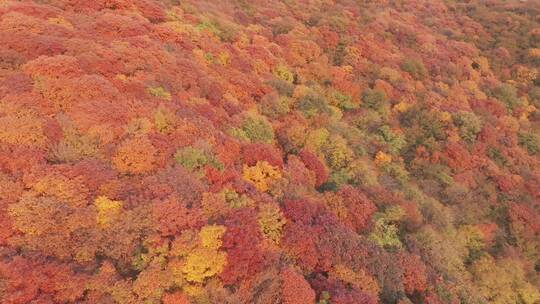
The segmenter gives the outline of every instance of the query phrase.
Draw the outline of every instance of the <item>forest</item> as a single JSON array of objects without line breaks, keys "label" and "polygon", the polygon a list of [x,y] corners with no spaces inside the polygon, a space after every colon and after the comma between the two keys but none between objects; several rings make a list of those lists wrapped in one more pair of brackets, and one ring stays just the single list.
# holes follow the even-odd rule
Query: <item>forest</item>
[{"label": "forest", "polygon": [[429,304],[540,304],[540,0],[0,0],[0,303],[5,304]]}]

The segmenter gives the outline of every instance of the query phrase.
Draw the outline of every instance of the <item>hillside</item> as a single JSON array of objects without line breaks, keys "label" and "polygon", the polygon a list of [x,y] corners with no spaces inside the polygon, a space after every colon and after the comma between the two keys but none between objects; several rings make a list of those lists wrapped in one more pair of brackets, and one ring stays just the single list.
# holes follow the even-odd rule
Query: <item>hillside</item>
[{"label": "hillside", "polygon": [[80,303],[85,304],[376,304],[540,304],[540,1],[489,0],[0,0],[0,304]]}]

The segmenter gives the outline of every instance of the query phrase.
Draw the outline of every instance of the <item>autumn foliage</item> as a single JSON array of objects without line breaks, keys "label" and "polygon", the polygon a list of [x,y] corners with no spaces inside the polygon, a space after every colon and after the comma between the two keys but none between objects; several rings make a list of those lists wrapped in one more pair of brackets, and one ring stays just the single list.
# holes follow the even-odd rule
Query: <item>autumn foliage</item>
[{"label": "autumn foliage", "polygon": [[306,1],[115,0],[0,0],[0,304],[80,303],[163,304],[395,304],[536,304],[540,302],[540,9],[539,1],[497,0]]}]

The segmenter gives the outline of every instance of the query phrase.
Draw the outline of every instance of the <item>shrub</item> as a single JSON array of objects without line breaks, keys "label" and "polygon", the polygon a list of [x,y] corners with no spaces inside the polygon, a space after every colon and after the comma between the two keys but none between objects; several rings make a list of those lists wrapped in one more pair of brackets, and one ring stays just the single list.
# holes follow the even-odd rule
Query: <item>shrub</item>
[{"label": "shrub", "polygon": [[202,150],[196,148],[190,147],[180,148],[175,154],[174,157],[176,161],[189,171],[193,172],[202,169],[208,162],[208,158]]},{"label": "shrub", "polygon": [[237,192],[233,190],[228,188],[224,188],[219,194],[224,196],[223,197],[229,208],[235,209],[238,208],[250,207],[254,205],[255,203],[250,197],[244,194],[241,195],[237,193]]},{"label": "shrub", "polygon": [[346,46],[347,46],[345,41],[341,40],[342,41],[339,41],[335,49],[333,59],[333,64],[336,66],[341,66],[343,63],[345,54],[345,50]]},{"label": "shrub", "polygon": [[446,131],[447,127],[445,122],[441,120],[437,112],[431,111],[416,106],[410,108],[400,115],[400,123],[406,127],[413,128],[418,125],[420,132],[410,133],[407,134],[408,137],[414,137],[419,144],[427,145],[431,140],[435,141],[444,140],[447,136]]},{"label": "shrub", "polygon": [[155,97],[163,99],[170,101],[172,98],[171,93],[166,90],[165,88],[161,87],[151,87],[147,89],[147,90],[149,94]]},{"label": "shrub", "polygon": [[271,242],[277,245],[279,245],[281,238],[283,227],[285,225],[286,221],[278,205],[272,204],[266,204],[260,207],[258,214],[258,221],[261,232],[264,237]]},{"label": "shrub", "polygon": [[191,172],[195,172],[202,173],[202,171],[206,165],[210,165],[218,169],[222,169],[223,165],[218,161],[208,152],[201,149],[196,148],[192,147],[185,147],[177,150],[174,156],[176,162],[183,166],[187,170]]},{"label": "shrub", "polygon": [[283,281],[282,288],[282,304],[308,304],[315,303],[315,299],[316,295],[314,290],[311,288],[310,284],[306,281],[302,275],[290,269],[285,269],[282,274],[281,277]]},{"label": "shrub", "polygon": [[278,65],[274,71],[274,75],[280,79],[288,83],[292,83],[294,80],[294,74],[288,70],[286,66],[282,65]]},{"label": "shrub", "polygon": [[459,133],[462,139],[467,142],[472,143],[476,139],[476,135],[481,131],[482,123],[480,119],[472,112],[465,112],[463,111],[458,113],[453,116],[454,123],[459,129]]},{"label": "shrub", "polygon": [[352,180],[351,174],[347,168],[344,168],[331,172],[326,182],[320,186],[319,190],[322,191],[336,191],[342,187],[344,185],[345,185],[349,184]]},{"label": "shrub", "polygon": [[374,163],[379,166],[383,166],[388,164],[391,163],[392,159],[392,156],[387,154],[382,151],[378,151],[376,155],[375,156]]},{"label": "shrub", "polygon": [[382,167],[384,171],[384,172],[397,180],[401,186],[402,186],[408,182],[409,178],[409,174],[407,170],[401,165],[396,163],[390,163]]},{"label": "shrub", "polygon": [[234,127],[229,129],[228,128],[227,133],[228,135],[237,139],[241,141],[245,141],[249,142],[250,140],[247,135],[245,131],[239,128]]},{"label": "shrub", "polygon": [[173,131],[174,129],[175,117],[173,113],[167,109],[163,107],[159,107],[154,113],[154,125],[158,132],[163,133],[169,133]]},{"label": "shrub", "polygon": [[399,237],[399,228],[396,224],[403,219],[405,215],[405,211],[399,206],[393,206],[388,208],[382,213],[376,213],[374,217],[375,221],[374,231],[370,234],[369,239],[373,241],[377,244],[382,247],[389,248],[401,248],[402,244]]},{"label": "shrub", "polygon": [[500,150],[495,147],[489,147],[486,151],[486,155],[498,165],[498,166],[502,167],[506,166],[507,162],[508,162],[506,158],[502,153]]},{"label": "shrub", "polygon": [[261,117],[248,117],[242,122],[241,128],[245,133],[246,137],[252,142],[261,142],[270,143],[274,138],[274,132],[272,126],[266,120]]},{"label": "shrub", "polygon": [[241,152],[243,160],[247,165],[251,166],[255,165],[259,161],[266,161],[270,164],[282,168],[283,166],[283,161],[281,152],[282,151],[271,145],[262,143],[256,143],[252,144],[249,144],[243,147]]},{"label": "shrub", "polygon": [[272,25],[272,34],[275,36],[286,34],[291,31],[294,27],[294,25],[290,22],[286,22],[288,21],[281,20],[280,22],[276,22],[276,23]]},{"label": "shrub", "polygon": [[221,226],[207,226],[202,228],[199,234],[199,243],[195,249],[186,256],[185,264],[182,268],[182,271],[186,280],[190,282],[198,283],[202,283],[208,278],[220,273],[223,269],[227,261],[227,257],[225,252],[219,250],[222,243],[221,239],[225,231],[225,227]]},{"label": "shrub", "polygon": [[194,27],[199,31],[207,31],[211,33],[220,38],[221,41],[227,42],[231,42],[234,38],[236,36],[236,32],[235,28],[231,25],[218,22],[214,20],[203,20],[198,24]]},{"label": "shrub", "polygon": [[315,173],[316,179],[316,186],[322,185],[328,178],[328,171],[324,164],[320,161],[316,154],[313,153],[306,149],[303,149],[299,154],[302,161],[307,168]]},{"label": "shrub", "polygon": [[402,70],[410,74],[414,79],[419,80],[420,80],[426,77],[427,73],[426,69],[422,62],[418,60],[414,59],[407,59],[402,62],[400,66]]},{"label": "shrub", "polygon": [[258,108],[263,115],[276,119],[281,117],[286,114],[290,112],[289,102],[290,104],[290,98],[283,96],[279,96],[276,94],[269,94],[262,98]]},{"label": "shrub", "polygon": [[320,113],[325,113],[329,114],[331,111],[325,99],[321,95],[311,92],[298,99],[297,106],[298,110],[302,111],[306,117],[310,117],[314,115]]},{"label": "shrub", "polygon": [[369,109],[362,114],[357,117],[355,117],[353,122],[355,127],[366,132],[366,133],[370,133],[375,131],[384,124],[383,118],[379,112]]},{"label": "shrub", "polygon": [[528,95],[531,102],[535,107],[540,108],[540,87],[538,86],[534,86],[528,93]]},{"label": "shrub", "polygon": [[350,149],[347,144],[346,140],[339,136],[331,136],[323,147],[323,151],[325,155],[327,161],[331,168],[338,169],[347,166],[353,158],[354,153]]},{"label": "shrub", "polygon": [[506,107],[510,110],[512,110],[517,107],[523,105],[524,101],[517,96],[517,92],[516,88],[509,84],[502,84],[494,89],[492,93],[494,97],[495,97],[499,100],[504,103]]},{"label": "shrub", "polygon": [[532,133],[520,133],[518,136],[519,144],[525,148],[526,148],[529,154],[534,155],[539,155],[540,153],[540,136],[536,134]]},{"label": "shrub", "polygon": [[319,128],[314,130],[308,131],[310,132],[303,136],[305,136],[305,148],[307,148],[315,152],[320,152],[322,148],[326,143],[328,140],[330,136],[330,132],[325,128]]},{"label": "shrub", "polygon": [[275,79],[268,80],[266,83],[272,87],[281,95],[289,96],[290,97],[293,95],[294,91],[294,86],[293,84],[279,78],[273,78]]},{"label": "shrub", "polygon": [[148,172],[155,168],[156,157],[158,151],[152,144],[148,138],[140,137],[129,139],[120,144],[112,160],[114,167],[120,172],[130,174],[138,174]]},{"label": "shrub", "polygon": [[106,227],[119,216],[122,208],[122,201],[115,201],[111,200],[104,196],[98,196],[94,201],[94,205],[96,206],[97,214],[97,223],[99,226]]},{"label": "shrub", "polygon": [[399,154],[400,150],[406,145],[406,141],[403,135],[398,133],[391,130],[389,126],[386,125],[379,128],[377,137],[379,141],[387,145],[389,152],[393,155]]},{"label": "shrub", "polygon": [[332,104],[341,109],[345,111],[351,110],[356,108],[359,106],[353,102],[351,96],[342,93],[338,91],[337,91],[332,94]]},{"label": "shrub", "polygon": [[349,166],[352,178],[353,178],[353,183],[359,185],[363,187],[369,187],[374,186],[378,183],[377,178],[378,178],[377,171],[372,162],[366,159],[362,158],[354,160]]},{"label": "shrub", "polygon": [[375,89],[368,89],[363,92],[361,99],[362,99],[362,102],[361,106],[365,108],[374,110],[380,113],[384,112],[387,101],[387,97],[385,93],[382,91]]},{"label": "shrub", "polygon": [[277,167],[271,165],[265,161],[258,161],[255,166],[250,166],[244,165],[243,170],[243,178],[247,181],[253,184],[259,191],[264,192],[269,190],[272,183],[281,178],[281,173]]}]

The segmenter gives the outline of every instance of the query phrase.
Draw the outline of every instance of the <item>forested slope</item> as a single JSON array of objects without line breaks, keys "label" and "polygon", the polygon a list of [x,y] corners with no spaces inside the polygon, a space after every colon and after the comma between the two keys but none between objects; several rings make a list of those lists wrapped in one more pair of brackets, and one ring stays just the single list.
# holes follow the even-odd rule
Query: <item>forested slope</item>
[{"label": "forested slope", "polygon": [[534,304],[540,301],[540,5],[538,1],[348,0],[45,0],[23,1],[0,0],[0,302],[8,304],[82,303],[247,304],[463,303]]}]

